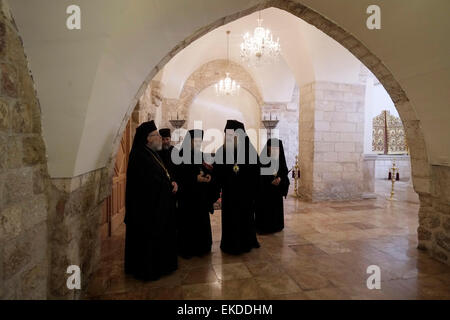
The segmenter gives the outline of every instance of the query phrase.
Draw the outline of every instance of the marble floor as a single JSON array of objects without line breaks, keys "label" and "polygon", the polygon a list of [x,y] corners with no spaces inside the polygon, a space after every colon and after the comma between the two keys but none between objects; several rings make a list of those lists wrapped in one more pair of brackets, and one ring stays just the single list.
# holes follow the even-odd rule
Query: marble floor
[{"label": "marble floor", "polygon": [[[117,233],[103,242],[101,266],[91,280],[84,299],[326,299],[450,299],[450,267],[428,257],[426,253],[417,249],[418,198],[407,182],[396,183],[397,201],[391,202],[384,199],[390,188],[389,181],[377,181],[377,199],[357,201],[313,203],[302,202],[291,196],[285,201],[285,229],[281,233],[258,237],[261,247],[241,256],[231,256],[220,252],[220,212],[216,211],[212,217],[213,241],[213,252],[206,257],[187,260],[179,258],[179,268],[176,272],[157,281],[144,283],[125,275],[123,271],[124,227],[120,228]],[[381,270],[381,289],[368,290],[366,283],[368,276],[367,267],[371,265],[378,265]]]}]

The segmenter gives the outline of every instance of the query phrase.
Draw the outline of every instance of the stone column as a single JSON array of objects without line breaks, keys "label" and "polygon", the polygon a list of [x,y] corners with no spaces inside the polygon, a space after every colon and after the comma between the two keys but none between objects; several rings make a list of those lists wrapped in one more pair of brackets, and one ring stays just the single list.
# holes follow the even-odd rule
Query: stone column
[{"label": "stone column", "polygon": [[313,173],[314,151],[314,109],[315,95],[313,91],[313,84],[309,84],[300,88],[299,128],[299,157],[301,177],[299,183],[298,192],[301,197],[306,200],[313,200]]},{"label": "stone column", "polygon": [[363,163],[363,192],[362,197],[365,199],[369,199],[376,198],[375,189],[375,166],[377,155],[375,154],[364,154]]},{"label": "stone column", "polygon": [[307,199],[314,201],[362,199],[363,190],[363,159],[365,86],[357,84],[345,84],[326,82],[316,82],[300,88],[300,120],[299,139],[302,179],[300,186],[300,193]]}]

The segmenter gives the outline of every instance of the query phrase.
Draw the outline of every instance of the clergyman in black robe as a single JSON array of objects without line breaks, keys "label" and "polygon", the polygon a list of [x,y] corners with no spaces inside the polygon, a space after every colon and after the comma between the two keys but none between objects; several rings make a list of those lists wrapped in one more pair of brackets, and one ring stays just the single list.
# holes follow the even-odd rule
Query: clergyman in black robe
[{"label": "clergyman in black robe", "polygon": [[129,158],[126,186],[126,209],[125,218],[126,228],[125,251],[125,272],[145,281],[154,280],[177,269],[176,236],[173,194],[177,191],[170,178],[169,174],[157,152],[161,147],[161,138],[153,121],[149,121],[142,124],[137,128]]},{"label": "clergyman in black robe", "polygon": [[159,130],[162,140],[162,148],[158,152],[164,163],[164,164],[169,172],[172,181],[175,182],[177,181],[176,174],[176,166],[173,162],[171,157],[172,151],[177,152],[179,151],[171,144],[171,132],[169,128],[163,128]]},{"label": "clergyman in black robe", "polygon": [[267,169],[267,173],[262,172],[260,176],[260,189],[255,216],[256,229],[259,234],[265,234],[278,232],[284,229],[284,218],[283,197],[287,196],[289,185],[288,169],[286,163],[283,145],[282,141],[273,137],[267,141],[266,145],[261,153],[260,158],[262,170]]},{"label": "clergyman in black robe", "polygon": [[201,149],[203,134],[203,130],[190,130],[184,138],[182,147],[180,151],[180,157],[183,161],[178,167],[177,171],[178,173],[179,191],[178,195],[179,203],[178,221],[179,225],[178,236],[178,254],[182,257],[188,259],[194,256],[201,256],[211,252],[212,238],[210,219],[210,213],[214,200],[209,191],[211,183],[211,166],[205,162],[204,155]]},{"label": "clergyman in black robe", "polygon": [[[163,128],[159,130],[162,140],[162,148],[157,152],[163,161],[164,164],[169,172],[171,179],[172,183],[179,188],[178,183],[177,172],[178,166],[173,163],[172,156],[172,152],[178,154],[179,150],[172,145],[171,136],[171,132],[170,128]],[[178,202],[178,198],[179,192],[178,192],[172,196],[175,202],[175,211],[176,229],[178,235],[179,225],[180,223],[178,206],[179,206]]]},{"label": "clergyman in black robe", "polygon": [[235,120],[228,120],[225,129],[225,143],[216,152],[213,172],[218,188],[222,193],[222,236],[220,248],[223,252],[231,254],[239,254],[251,251],[251,249],[260,247],[256,235],[254,216],[259,180],[259,161],[257,152],[251,143],[245,131],[244,125],[240,122]]}]

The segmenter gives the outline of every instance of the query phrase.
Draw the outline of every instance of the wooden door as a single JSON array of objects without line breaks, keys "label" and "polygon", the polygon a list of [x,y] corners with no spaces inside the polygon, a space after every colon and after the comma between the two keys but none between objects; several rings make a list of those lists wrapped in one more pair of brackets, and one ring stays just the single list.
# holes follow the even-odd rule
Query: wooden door
[{"label": "wooden door", "polygon": [[112,181],[112,191],[110,196],[105,201],[103,207],[103,217],[102,221],[103,225],[103,233],[109,237],[111,237],[112,233],[123,223],[125,212],[125,200],[126,178],[126,172],[127,170],[129,153],[131,149],[131,125],[129,121],[124,132],[116,158],[113,180]]}]

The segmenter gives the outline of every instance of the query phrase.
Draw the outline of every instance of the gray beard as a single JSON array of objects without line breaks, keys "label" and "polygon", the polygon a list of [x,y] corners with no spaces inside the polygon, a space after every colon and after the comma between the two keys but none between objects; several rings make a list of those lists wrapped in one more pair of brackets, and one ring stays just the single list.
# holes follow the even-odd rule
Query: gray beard
[{"label": "gray beard", "polygon": [[148,148],[152,149],[150,150],[157,152],[155,151],[160,151],[162,149],[161,146],[151,145],[147,144]]}]

